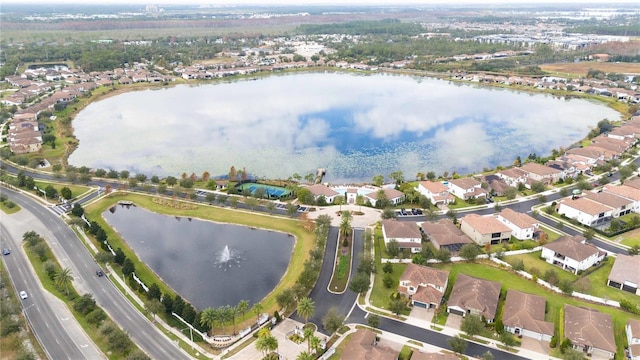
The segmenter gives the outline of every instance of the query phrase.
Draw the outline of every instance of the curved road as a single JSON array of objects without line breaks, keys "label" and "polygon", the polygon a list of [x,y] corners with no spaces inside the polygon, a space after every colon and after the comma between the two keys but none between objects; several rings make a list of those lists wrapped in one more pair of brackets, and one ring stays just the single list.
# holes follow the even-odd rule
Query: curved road
[{"label": "curved road", "polygon": [[[97,277],[94,272],[98,267],[91,255],[75,234],[62,219],[51,211],[44,208],[34,200],[27,196],[11,190],[2,189],[5,193],[25,211],[30,212],[38,218],[33,220],[39,222],[46,231],[42,235],[48,240],[62,266],[71,268],[74,278],[74,286],[79,289],[93,294],[96,301],[122,329],[126,331],[132,340],[144,351],[154,359],[187,359],[191,358],[151,323],[148,319],[135,308],[106,277]],[[83,356],[79,358],[87,358]]]}]

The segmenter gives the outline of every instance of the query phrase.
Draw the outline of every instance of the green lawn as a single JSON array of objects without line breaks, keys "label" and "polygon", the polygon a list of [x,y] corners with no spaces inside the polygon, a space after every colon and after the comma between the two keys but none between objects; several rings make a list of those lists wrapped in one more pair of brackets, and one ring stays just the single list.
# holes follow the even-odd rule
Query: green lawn
[{"label": "green lawn", "polygon": [[378,270],[376,274],[372,291],[370,297],[370,301],[372,305],[379,308],[388,309],[392,294],[397,291],[397,287],[399,283],[399,279],[406,268],[407,264],[392,264],[393,268],[393,271],[391,275],[393,279],[393,284],[391,288],[386,288],[383,283],[383,279],[385,274],[382,270],[382,264],[380,264],[380,259],[381,249],[384,248],[384,240],[379,238],[375,240],[375,247],[376,261],[378,265]]},{"label": "green lawn", "polygon": [[450,271],[449,283],[453,283],[458,274],[461,273],[476,277],[494,281],[499,281],[502,285],[503,289],[513,289],[545,297],[547,301],[547,312],[544,320],[555,322],[559,319],[560,311],[565,304],[592,308],[611,315],[614,325],[614,334],[617,341],[617,346],[618,356],[622,357],[624,350],[624,327],[627,321],[631,317],[640,319],[640,316],[631,314],[612,307],[594,304],[564,295],[555,293],[538,285],[531,281],[521,277],[510,271],[498,267],[494,264],[489,262],[479,262],[475,263],[440,264],[433,266],[437,268]]},{"label": "green lawn", "polygon": [[554,265],[548,263],[544,260],[540,259],[541,251],[526,254],[509,256],[504,260],[513,265],[516,260],[522,260],[525,266],[525,271],[530,272],[531,268],[536,268],[539,272],[539,277],[542,278],[542,275],[548,270],[554,270],[558,275],[558,279],[563,280],[576,281],[579,277]]},{"label": "green lawn", "polygon": [[11,207],[7,206],[7,202],[12,200],[9,199],[8,201],[0,202],[0,210],[6,214],[8,215],[13,214],[21,210],[21,207],[15,203],[13,203],[13,207],[9,208]]}]

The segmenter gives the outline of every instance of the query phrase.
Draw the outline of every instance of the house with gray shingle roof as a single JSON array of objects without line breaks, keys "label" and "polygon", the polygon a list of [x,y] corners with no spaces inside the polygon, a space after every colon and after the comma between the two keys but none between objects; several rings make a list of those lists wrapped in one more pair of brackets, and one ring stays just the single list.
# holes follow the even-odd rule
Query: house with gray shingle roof
[{"label": "house with gray shingle roof", "polygon": [[409,297],[412,305],[424,308],[439,308],[445,291],[447,287],[449,272],[411,263],[409,263],[405,269],[399,280],[398,292]]},{"label": "house with gray shingle roof", "polygon": [[627,336],[629,355],[630,360],[640,360],[640,320],[630,318],[628,322],[625,327],[625,331]]},{"label": "house with gray shingle roof", "polygon": [[617,255],[613,266],[608,277],[607,285],[636,295],[640,295],[640,255],[632,256],[621,254]]},{"label": "house with gray shingle roof", "polygon": [[476,278],[460,273],[458,275],[447,304],[447,313],[465,316],[468,314],[473,314],[481,316],[485,318],[487,322],[493,322],[495,318],[501,289],[501,284],[497,282]]},{"label": "house with gray shingle roof", "polygon": [[564,306],[564,337],[570,340],[574,349],[584,352],[587,356],[594,356],[604,358],[613,359],[616,352],[616,346],[611,315],[593,309],[573,306],[566,304]]},{"label": "house with gray shingle roof", "polygon": [[504,329],[518,336],[524,336],[540,340],[549,342],[554,334],[554,323],[544,321],[546,300],[544,297],[530,294],[510,289],[508,291],[504,306],[503,315],[503,319]]},{"label": "house with gray shingle roof", "polygon": [[557,212],[561,215],[564,215],[570,219],[574,219],[586,226],[594,226],[603,224],[611,220],[613,215],[613,208],[596,201],[583,197],[577,199],[569,198],[560,201]]},{"label": "house with gray shingle roof", "polygon": [[575,274],[579,271],[583,271],[597,264],[604,259],[605,253],[600,251],[598,248],[591,244],[586,244],[586,239],[582,236],[578,235],[573,237],[566,235],[553,242],[543,245],[541,256],[549,263],[560,267]]},{"label": "house with gray shingle roof", "polygon": [[464,178],[454,179],[449,181],[447,184],[449,192],[455,196],[464,200],[471,198],[487,197],[488,192],[481,187],[481,183],[475,179],[471,177],[466,177]]},{"label": "house with gray shingle roof", "polygon": [[412,253],[420,253],[422,246],[422,235],[416,222],[411,222],[399,221],[395,219],[386,219],[382,221],[382,232],[386,247],[391,240],[396,240],[401,249],[410,249]]}]

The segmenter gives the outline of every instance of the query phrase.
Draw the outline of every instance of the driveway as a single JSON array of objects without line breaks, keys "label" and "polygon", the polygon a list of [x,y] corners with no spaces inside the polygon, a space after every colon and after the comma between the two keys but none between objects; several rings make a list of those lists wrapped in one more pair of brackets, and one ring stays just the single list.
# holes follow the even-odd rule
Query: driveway
[{"label": "driveway", "polygon": [[463,319],[464,319],[462,316],[454,314],[449,314],[447,318],[447,320],[445,326],[448,327],[459,330]]},{"label": "driveway", "polygon": [[549,343],[539,340],[534,339],[529,337],[523,336],[521,339],[521,348],[537,352],[542,354],[549,355]]}]

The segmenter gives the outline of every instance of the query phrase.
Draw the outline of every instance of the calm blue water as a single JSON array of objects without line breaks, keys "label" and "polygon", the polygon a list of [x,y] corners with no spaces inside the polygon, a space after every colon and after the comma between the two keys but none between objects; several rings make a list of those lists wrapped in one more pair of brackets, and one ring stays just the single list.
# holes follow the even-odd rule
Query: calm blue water
[{"label": "calm blue water", "polygon": [[[139,258],[185,299],[201,311],[210,306],[235,305],[242,300],[248,300],[251,305],[262,300],[268,293],[274,289],[287,269],[292,253],[294,238],[282,233],[239,226],[158,214],[136,207],[127,208],[116,205],[114,213],[108,210],[103,213],[104,218],[124,239],[131,248],[135,251]],[[229,247],[231,259],[227,262],[222,259],[225,246]]]},{"label": "calm blue water", "polygon": [[336,183],[370,180],[375,175],[401,170],[408,179],[422,171],[470,173],[498,165],[510,165],[517,156],[525,157],[531,153],[546,155],[554,148],[567,147],[583,138],[600,119],[620,119],[618,113],[602,105],[578,99],[566,100],[543,94],[520,93],[501,89],[455,84],[441,80],[379,74],[366,76],[326,73],[313,73],[269,77],[261,80],[194,86],[180,86],[121,94],[92,104],[78,115],[73,124],[80,145],[69,159],[71,165],[130,171],[161,176],[208,172],[217,175],[227,174],[230,167],[243,168],[257,177],[286,178],[295,173],[305,175],[320,167],[328,168],[327,180]]}]

